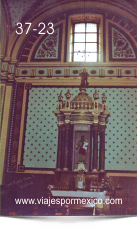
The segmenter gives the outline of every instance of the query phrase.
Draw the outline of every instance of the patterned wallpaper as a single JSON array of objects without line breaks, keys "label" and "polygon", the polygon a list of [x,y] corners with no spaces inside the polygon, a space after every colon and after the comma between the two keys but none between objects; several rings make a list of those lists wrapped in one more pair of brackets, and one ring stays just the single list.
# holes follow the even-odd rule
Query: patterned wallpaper
[{"label": "patterned wallpaper", "polygon": [[[111,112],[111,116],[107,125],[106,134],[106,144],[105,148],[106,150],[105,154],[106,154],[105,166],[106,170],[126,170],[137,171],[137,151],[136,147],[137,141],[136,135],[137,137],[137,118],[137,106],[136,102],[137,96],[137,90],[133,88],[97,88],[98,93],[100,98],[99,101],[101,102],[102,93],[105,92],[107,99],[108,110]],[[53,113],[56,109],[58,100],[58,96],[61,90],[65,100],[64,94],[66,93],[68,88],[42,88],[32,88],[29,92],[29,96],[27,116],[26,130],[25,137],[24,156],[23,163],[25,167],[44,168],[56,168],[57,146],[58,133],[57,126],[57,119]],[[71,93],[71,100],[78,94],[79,90],[78,88],[69,88]],[[87,92],[93,99],[93,94],[96,89],[89,88]]]},{"label": "patterned wallpaper", "polygon": [[24,0],[7,0],[7,1],[9,7],[11,18],[12,23],[12,27],[15,27],[16,23],[21,21],[21,20],[27,12],[29,14],[29,18],[30,17],[39,10],[47,6],[52,3],[54,3],[58,0],[29,0],[30,1]]},{"label": "patterned wallpaper", "polygon": [[[58,0],[28,0],[30,1],[24,0],[6,0],[8,4],[10,11],[11,19],[12,23],[12,27],[14,27],[16,23],[20,21],[25,14],[28,13],[30,17],[39,10],[42,9],[47,6],[54,3],[60,1]],[[112,2],[114,3],[115,2],[129,8],[130,9],[134,11],[136,11],[137,5],[137,0],[132,1],[126,0],[116,0]]]},{"label": "patterned wallpaper", "polygon": [[30,1],[24,0],[7,0],[9,7],[11,17],[12,23],[12,27],[15,27],[16,23],[21,21],[22,18],[33,4],[37,1],[35,0],[28,0]]}]

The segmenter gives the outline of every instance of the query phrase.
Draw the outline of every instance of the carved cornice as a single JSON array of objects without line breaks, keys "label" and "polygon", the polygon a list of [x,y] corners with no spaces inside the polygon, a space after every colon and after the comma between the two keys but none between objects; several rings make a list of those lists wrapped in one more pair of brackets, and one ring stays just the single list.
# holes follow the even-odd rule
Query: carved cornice
[{"label": "carved cornice", "polygon": [[[81,66],[77,62],[77,68],[74,63],[65,63],[59,64],[61,63],[52,64],[47,63],[46,65],[39,67],[38,63],[35,64],[35,68],[32,64],[21,65],[16,68],[15,64],[8,67],[9,64],[3,61],[2,66],[2,74],[1,72],[2,79],[8,79],[8,74],[15,74],[15,78],[16,82],[31,83],[34,85],[40,85],[42,84],[54,86],[60,85],[65,86],[80,86],[80,81],[79,72],[83,70],[85,66],[89,75],[88,79],[89,87],[97,86],[107,87],[111,86],[126,87],[137,87],[137,68],[135,63],[132,64],[132,66],[128,63],[116,63],[114,67],[114,63],[95,63],[91,67],[91,64],[86,63]],[[61,69],[64,75],[56,73],[58,72],[53,70],[58,68]],[[67,73],[67,76],[64,74]],[[48,71],[50,68],[50,72]]]}]

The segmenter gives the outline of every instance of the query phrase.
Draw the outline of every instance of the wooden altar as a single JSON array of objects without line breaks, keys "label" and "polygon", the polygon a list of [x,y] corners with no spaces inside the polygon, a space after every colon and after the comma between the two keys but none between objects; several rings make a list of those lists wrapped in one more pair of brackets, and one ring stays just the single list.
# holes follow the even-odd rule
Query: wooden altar
[{"label": "wooden altar", "polygon": [[[61,92],[58,98],[57,111],[54,112],[58,119],[58,140],[57,161],[55,187],[61,189],[66,188],[66,190],[78,190],[78,182],[81,183],[81,189],[82,187],[82,181],[83,183],[83,190],[98,191],[101,189],[100,184],[102,179],[105,175],[105,134],[106,124],[110,115],[110,114],[107,110],[107,106],[106,102],[107,98],[104,92],[102,98],[102,104],[98,103],[99,96],[96,90],[93,96],[93,100],[86,92],[86,88],[88,84],[86,79],[85,83],[81,80],[80,92],[74,99],[70,101],[71,94],[68,89],[65,95],[66,97],[66,101],[62,101],[64,100]],[[86,73],[87,72],[83,71],[84,79],[85,80]]]}]

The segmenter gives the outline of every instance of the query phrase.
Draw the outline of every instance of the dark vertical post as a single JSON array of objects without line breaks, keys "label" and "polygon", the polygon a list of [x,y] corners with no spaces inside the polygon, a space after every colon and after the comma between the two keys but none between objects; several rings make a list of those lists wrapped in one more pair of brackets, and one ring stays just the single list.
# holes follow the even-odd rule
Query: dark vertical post
[{"label": "dark vertical post", "polygon": [[62,138],[62,149],[61,162],[61,170],[64,166],[64,160],[65,146],[65,125],[63,125]]},{"label": "dark vertical post", "polygon": [[99,129],[100,137],[100,141],[99,156],[99,170],[102,172],[104,172],[105,168],[105,133],[106,125],[100,125]]},{"label": "dark vertical post", "polygon": [[93,129],[92,125],[91,124],[90,127],[90,148],[89,161],[90,162],[89,167],[89,171],[91,171],[92,165],[92,157],[93,153],[92,148],[92,144],[93,132],[92,128]]},{"label": "dark vertical post", "polygon": [[61,169],[61,162],[62,148],[62,138],[63,134],[62,136],[63,130],[63,125],[58,125],[58,143],[57,158],[57,169],[55,170],[60,171]]},{"label": "dark vertical post", "polygon": [[68,163],[68,167],[71,172],[72,170],[72,164],[73,150],[73,131],[74,125],[72,124],[70,125],[69,138],[69,152]]},{"label": "dark vertical post", "polygon": [[97,172],[98,170],[97,171],[98,161],[98,123],[94,123],[93,126],[93,159],[92,170],[93,172]]},{"label": "dark vertical post", "polygon": [[63,169],[64,171],[68,171],[69,170],[68,167],[68,159],[69,145],[69,134],[70,124],[68,123],[66,124],[65,125],[65,146],[64,161],[64,165]]}]

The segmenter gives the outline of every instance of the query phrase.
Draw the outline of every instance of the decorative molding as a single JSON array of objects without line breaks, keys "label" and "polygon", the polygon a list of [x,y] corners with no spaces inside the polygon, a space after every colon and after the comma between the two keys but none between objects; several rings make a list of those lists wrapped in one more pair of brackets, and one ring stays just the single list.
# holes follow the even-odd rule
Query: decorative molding
[{"label": "decorative molding", "polygon": [[11,125],[10,139],[10,143],[8,153],[8,159],[7,170],[10,171],[16,171],[17,163],[18,151],[19,137],[20,129],[20,125],[22,109],[22,105],[24,89],[24,85],[23,83],[19,83],[17,86],[17,90],[15,94],[15,99],[14,103],[15,109],[12,115],[13,115],[12,120],[13,118],[13,123]]},{"label": "decorative molding", "polygon": [[28,84],[25,84],[25,89],[30,90],[32,88],[32,84],[28,83],[30,84],[26,83]]},{"label": "decorative molding", "polygon": [[37,50],[34,57],[35,60],[50,59],[50,60],[53,59],[57,59],[58,57],[58,53],[59,37],[59,29],[58,27],[52,35],[49,35],[42,41]]},{"label": "decorative molding", "polygon": [[43,39],[43,36],[42,38],[35,48],[35,50],[33,52],[31,60],[34,61],[61,61],[61,55],[62,31],[63,24],[61,24],[55,28],[54,29],[54,33],[49,35],[47,33],[45,38],[45,35]]},{"label": "decorative molding", "polygon": [[131,45],[124,35],[114,28],[112,28],[112,58],[115,59],[135,59],[136,57],[135,53]]},{"label": "decorative molding", "polygon": [[[1,110],[0,111],[1,121],[2,123],[3,117],[3,109],[5,97],[5,92],[6,88],[5,84],[3,85],[1,85]],[[0,126],[0,130],[1,132],[1,128]]]},{"label": "decorative molding", "polygon": [[[64,67],[62,63],[62,67],[55,67],[54,65],[48,68],[49,67],[40,67],[42,68],[37,67],[17,68],[16,71],[16,77],[27,77],[27,78],[32,76],[37,77],[41,77],[39,76],[45,77],[49,76],[56,77],[79,77],[79,73],[83,71],[84,66],[82,67],[78,67],[76,68],[64,65]],[[90,67],[86,67],[86,69],[89,75],[89,77],[104,77],[102,76],[106,77],[113,76],[111,77],[123,76],[121,77],[130,76],[137,76],[136,66],[134,67],[133,67],[130,65],[126,67],[122,67],[119,65],[116,67],[115,67],[108,65],[102,67],[102,65],[98,66],[99,67],[94,66]]]},{"label": "decorative molding", "polygon": [[18,165],[18,171],[20,172],[24,172],[25,170],[25,166],[23,165]]},{"label": "decorative molding", "polygon": [[110,23],[108,24],[109,28],[109,57],[110,61],[137,61],[136,50],[137,49],[135,45],[131,39],[128,34],[127,34],[118,27],[113,24]]},{"label": "decorative molding", "polygon": [[15,81],[15,75],[13,74],[8,74],[8,81]]}]

